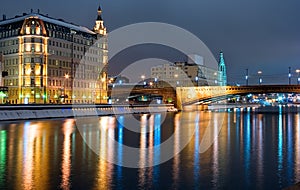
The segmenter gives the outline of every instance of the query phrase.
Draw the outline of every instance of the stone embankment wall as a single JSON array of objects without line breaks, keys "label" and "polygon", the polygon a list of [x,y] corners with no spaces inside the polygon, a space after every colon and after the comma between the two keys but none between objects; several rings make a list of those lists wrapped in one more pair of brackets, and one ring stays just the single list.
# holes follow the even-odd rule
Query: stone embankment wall
[{"label": "stone embankment wall", "polygon": [[0,121],[20,120],[35,119],[60,118],[81,117],[98,116],[111,115],[132,114],[145,113],[166,112],[171,105],[165,105],[143,106],[124,106],[120,105],[116,106],[112,106],[80,105],[71,105],[67,106],[63,105],[36,105],[32,106],[0,106]]}]

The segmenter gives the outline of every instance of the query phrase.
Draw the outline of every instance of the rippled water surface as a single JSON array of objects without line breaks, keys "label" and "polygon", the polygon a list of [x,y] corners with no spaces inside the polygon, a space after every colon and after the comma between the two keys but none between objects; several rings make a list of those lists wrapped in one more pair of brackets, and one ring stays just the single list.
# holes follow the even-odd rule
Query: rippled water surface
[{"label": "rippled water surface", "polygon": [[[229,113],[213,112],[191,112],[178,114],[170,113],[165,118],[162,114],[142,115],[135,115],[137,126],[127,126],[134,125],[128,122],[130,116],[111,116],[96,118],[80,118],[80,131],[74,119],[56,120],[4,122],[0,123],[0,189],[135,189],[139,188],[144,189],[200,189],[280,189],[300,181],[300,115],[293,113],[281,114],[277,113],[263,114],[257,114],[249,112],[233,112]],[[168,151],[177,152],[183,147],[181,140],[189,135],[192,137],[187,145],[181,152],[166,162],[152,167],[144,167],[162,161],[165,149],[156,148],[154,152],[150,147],[157,147],[161,142],[171,141]],[[127,155],[120,144],[143,149],[136,155]],[[119,166],[128,156],[137,161],[136,168],[130,168]],[[205,147],[201,142],[207,130],[209,139],[215,142],[203,153]],[[99,155],[87,145],[85,141],[89,143],[98,150]],[[108,163],[104,158],[112,160],[117,164]],[[129,131],[134,127],[140,132]],[[214,140],[214,134],[219,135]],[[110,139],[120,143],[115,144]]]}]

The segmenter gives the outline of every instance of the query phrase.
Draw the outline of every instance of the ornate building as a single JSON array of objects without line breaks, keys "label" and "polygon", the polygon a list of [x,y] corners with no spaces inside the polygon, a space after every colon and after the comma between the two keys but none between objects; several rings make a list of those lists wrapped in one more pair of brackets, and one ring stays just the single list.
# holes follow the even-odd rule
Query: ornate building
[{"label": "ornate building", "polygon": [[55,19],[39,13],[35,13],[25,14],[7,20],[4,15],[2,21],[0,21],[0,55],[2,58],[2,71],[7,71],[8,75],[3,78],[2,85],[8,87],[8,94],[7,101],[13,104],[26,103],[106,103],[107,99],[107,70],[108,58],[107,35],[101,14],[101,8],[99,7],[96,21],[93,30],[67,22],[61,19]]}]

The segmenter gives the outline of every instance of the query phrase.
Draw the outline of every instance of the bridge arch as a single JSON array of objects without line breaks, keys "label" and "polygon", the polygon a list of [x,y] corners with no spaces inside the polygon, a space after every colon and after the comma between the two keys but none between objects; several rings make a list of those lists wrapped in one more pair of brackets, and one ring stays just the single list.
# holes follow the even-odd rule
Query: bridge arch
[{"label": "bridge arch", "polygon": [[[258,86],[216,86],[194,87],[180,87],[176,88],[177,104],[179,108],[182,108],[182,106],[192,105],[193,104],[215,98],[236,95],[243,95],[252,93],[255,94],[279,93],[300,93],[300,85],[260,85]],[[191,92],[196,92],[196,94],[191,94]],[[190,89],[195,89],[193,90]]]}]

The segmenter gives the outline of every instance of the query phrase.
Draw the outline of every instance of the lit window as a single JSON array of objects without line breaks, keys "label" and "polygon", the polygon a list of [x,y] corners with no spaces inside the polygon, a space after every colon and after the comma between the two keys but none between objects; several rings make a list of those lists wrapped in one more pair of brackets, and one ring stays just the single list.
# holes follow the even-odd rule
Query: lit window
[{"label": "lit window", "polygon": [[41,75],[41,66],[40,65],[36,65],[35,68],[35,75]]},{"label": "lit window", "polygon": [[25,67],[25,73],[26,75],[30,75],[31,73],[31,69],[30,64],[27,64]]},{"label": "lit window", "polygon": [[41,47],[40,44],[36,44],[35,47],[36,52],[40,52],[41,51]]},{"label": "lit window", "polygon": [[31,47],[30,44],[26,44],[25,46],[25,50],[26,52],[30,52]]},{"label": "lit window", "polygon": [[28,26],[26,26],[26,34],[30,34],[30,27]]},{"label": "lit window", "polygon": [[36,28],[36,34],[39,35],[40,35],[41,28],[38,26]]}]

